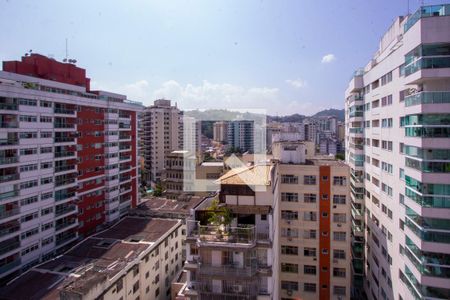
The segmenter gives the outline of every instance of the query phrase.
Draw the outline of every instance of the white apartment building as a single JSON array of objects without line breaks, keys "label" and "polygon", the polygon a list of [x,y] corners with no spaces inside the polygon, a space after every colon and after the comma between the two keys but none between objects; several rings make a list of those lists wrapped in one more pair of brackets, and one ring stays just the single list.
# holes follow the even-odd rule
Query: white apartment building
[{"label": "white apartment building", "polygon": [[346,158],[351,168],[352,226],[353,242],[353,268],[355,295],[363,290],[369,299],[450,299],[450,109],[450,5],[422,6],[415,14],[397,18],[382,38],[378,50],[365,68],[355,72],[346,91]]},{"label": "white apartment building", "polygon": [[182,149],[183,145],[182,114],[175,104],[173,107],[170,100],[160,99],[154,101],[153,105],[146,108],[141,116],[142,136],[143,141],[142,145],[142,149],[144,160],[144,174],[143,178],[147,183],[153,186],[161,180],[162,172],[164,169],[164,164],[166,159],[166,155],[173,151]]},{"label": "white apartment building", "polygon": [[88,235],[117,220],[139,203],[138,193],[139,177],[137,170],[138,159],[137,146],[137,112],[141,110],[141,104],[126,99],[126,96],[107,92],[90,90],[89,79],[85,75],[85,70],[68,63],[62,63],[38,54],[32,54],[19,61],[4,62],[0,78],[0,278],[16,275],[62,251],[79,238]]}]

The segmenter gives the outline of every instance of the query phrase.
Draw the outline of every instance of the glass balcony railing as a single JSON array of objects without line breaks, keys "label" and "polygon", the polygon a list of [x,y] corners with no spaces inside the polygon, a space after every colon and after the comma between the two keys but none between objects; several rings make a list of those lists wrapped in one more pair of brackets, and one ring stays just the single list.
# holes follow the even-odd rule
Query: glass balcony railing
[{"label": "glass balcony railing", "polygon": [[413,127],[409,127],[405,128],[405,136],[410,137],[434,138],[449,138],[450,136],[450,127],[428,127],[417,126]]},{"label": "glass balcony railing", "polygon": [[7,175],[0,175],[0,183],[12,181],[17,180],[20,178],[19,174],[9,174]]},{"label": "glass balcony railing", "polygon": [[405,225],[418,237],[422,240],[424,241],[437,243],[441,243],[450,244],[450,231],[444,231],[428,229],[424,229],[418,226],[417,224],[407,217],[406,217],[405,221]]},{"label": "glass balcony railing", "polygon": [[426,104],[443,104],[450,103],[450,92],[435,92],[430,91],[428,92],[421,92],[405,97],[405,106],[410,106]]},{"label": "glass balcony railing", "polygon": [[450,208],[450,196],[441,195],[429,195],[431,194],[422,195],[407,187],[405,187],[405,193],[406,197],[412,200],[417,203],[423,207],[440,208]]},{"label": "glass balcony railing", "polygon": [[422,18],[429,17],[442,16],[446,16],[450,15],[450,5],[446,4],[441,5],[421,6],[414,14],[410,16],[404,26],[404,31],[405,33],[415,24]]},{"label": "glass balcony railing", "polygon": [[350,128],[349,131],[351,133],[357,134],[361,134],[364,133],[364,129],[360,127],[353,127],[355,128]]},{"label": "glass balcony railing", "polygon": [[450,278],[450,254],[441,254],[429,252],[424,252],[419,249],[412,241],[409,237],[406,237],[406,242],[405,253],[408,258],[422,275],[426,276]]},{"label": "glass balcony railing", "polygon": [[6,164],[10,164],[17,163],[18,161],[18,157],[16,156],[12,157],[0,157],[0,165]]},{"label": "glass balcony railing", "polygon": [[21,259],[19,258],[11,262],[5,264],[1,266],[0,267],[0,274],[2,274],[11,270],[21,265]]},{"label": "glass balcony railing", "polygon": [[450,68],[450,56],[444,56],[440,57],[421,57],[406,66],[405,67],[405,76],[411,75],[419,70],[424,69],[433,69],[446,68]]}]

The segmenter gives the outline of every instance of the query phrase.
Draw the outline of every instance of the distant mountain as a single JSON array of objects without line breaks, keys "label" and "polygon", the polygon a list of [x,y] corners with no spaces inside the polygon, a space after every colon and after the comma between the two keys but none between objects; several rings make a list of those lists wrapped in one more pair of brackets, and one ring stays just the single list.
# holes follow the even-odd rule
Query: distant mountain
[{"label": "distant mountain", "polygon": [[267,122],[282,122],[280,123],[287,122],[291,122],[295,123],[298,122],[302,122],[306,117],[305,115],[295,114],[291,115],[285,116],[268,116],[267,118]]},{"label": "distant mountain", "polygon": [[345,113],[344,109],[327,109],[319,112],[312,116],[312,117],[329,116],[335,116],[338,120],[343,121],[345,120]]}]

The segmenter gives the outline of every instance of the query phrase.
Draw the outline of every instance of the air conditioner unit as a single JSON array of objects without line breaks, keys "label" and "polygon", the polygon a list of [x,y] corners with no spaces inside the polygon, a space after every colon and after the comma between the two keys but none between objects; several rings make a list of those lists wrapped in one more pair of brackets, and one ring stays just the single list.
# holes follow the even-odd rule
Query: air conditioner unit
[{"label": "air conditioner unit", "polygon": [[291,296],[293,294],[292,290],[287,290],[286,292],[288,296]]},{"label": "air conditioner unit", "polygon": [[338,222],[337,227],[342,227],[342,225],[343,224],[339,223]]},{"label": "air conditioner unit", "polygon": [[336,209],[337,207],[337,205],[333,205],[333,208]]},{"label": "air conditioner unit", "polygon": [[317,261],[317,258],[313,258],[313,261]]}]

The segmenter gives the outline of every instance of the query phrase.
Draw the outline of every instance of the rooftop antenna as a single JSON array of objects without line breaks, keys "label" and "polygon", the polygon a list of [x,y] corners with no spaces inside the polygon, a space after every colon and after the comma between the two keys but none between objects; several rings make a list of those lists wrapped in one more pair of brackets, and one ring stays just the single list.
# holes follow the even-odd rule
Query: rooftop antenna
[{"label": "rooftop antenna", "polygon": [[78,61],[75,59],[70,59],[68,53],[68,40],[66,37],[65,42],[65,59],[64,57],[63,62],[67,63],[67,62],[71,64],[74,64]]}]

